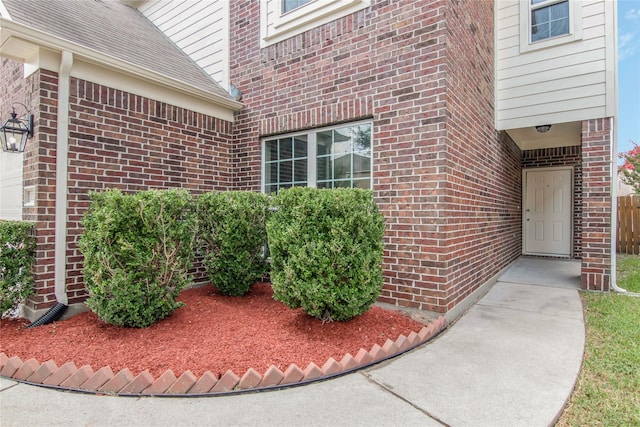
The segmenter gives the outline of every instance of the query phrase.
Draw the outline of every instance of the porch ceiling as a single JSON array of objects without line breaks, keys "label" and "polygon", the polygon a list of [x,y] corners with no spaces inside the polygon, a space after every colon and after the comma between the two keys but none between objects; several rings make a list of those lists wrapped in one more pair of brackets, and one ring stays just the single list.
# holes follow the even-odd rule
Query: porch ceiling
[{"label": "porch ceiling", "polygon": [[580,145],[582,128],[581,122],[576,122],[562,123],[552,124],[548,132],[542,133],[538,132],[535,127],[530,127],[505,130],[518,146],[522,150],[528,150],[557,147]]}]

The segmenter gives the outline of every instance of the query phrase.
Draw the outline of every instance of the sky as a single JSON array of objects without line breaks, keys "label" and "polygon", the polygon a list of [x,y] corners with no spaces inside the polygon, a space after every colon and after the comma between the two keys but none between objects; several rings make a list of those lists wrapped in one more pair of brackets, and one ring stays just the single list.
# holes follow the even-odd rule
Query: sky
[{"label": "sky", "polygon": [[618,152],[627,151],[633,147],[631,140],[640,145],[640,0],[618,0],[618,7],[618,138]]}]

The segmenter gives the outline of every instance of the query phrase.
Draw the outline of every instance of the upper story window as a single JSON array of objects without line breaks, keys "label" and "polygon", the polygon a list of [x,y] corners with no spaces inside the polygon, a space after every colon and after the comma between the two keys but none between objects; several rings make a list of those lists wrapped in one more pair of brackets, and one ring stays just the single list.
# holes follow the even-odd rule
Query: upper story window
[{"label": "upper story window", "polygon": [[266,193],[274,193],[281,189],[296,186],[305,186],[321,188],[371,188],[372,153],[371,122],[361,122],[352,124],[313,130],[301,133],[286,135],[265,139],[263,143],[263,188]]},{"label": "upper story window", "polygon": [[583,21],[582,16],[583,2],[575,0],[519,0],[519,22],[520,54],[576,41],[582,40],[582,33]]},{"label": "upper story window", "polygon": [[531,19],[530,24],[531,38],[531,42],[535,42],[548,39],[559,36],[569,34],[570,30],[569,7],[569,0],[564,0],[560,1],[556,0],[530,0],[531,4]]},{"label": "upper story window", "polygon": [[282,0],[282,13],[284,14],[295,9],[308,3],[313,0]]},{"label": "upper story window", "polygon": [[369,7],[371,0],[260,0],[260,46],[263,48],[333,21]]}]

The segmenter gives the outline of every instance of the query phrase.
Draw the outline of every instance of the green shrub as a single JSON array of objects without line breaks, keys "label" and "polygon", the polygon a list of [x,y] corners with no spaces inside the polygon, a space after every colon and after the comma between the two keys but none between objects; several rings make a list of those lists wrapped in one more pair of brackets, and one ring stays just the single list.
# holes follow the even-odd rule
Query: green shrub
[{"label": "green shrub", "polygon": [[199,248],[202,255],[205,268],[213,285],[217,287],[224,295],[239,296],[246,294],[253,283],[262,277],[267,271],[267,265],[263,252],[266,242],[266,221],[269,205],[267,196],[260,193],[244,191],[206,193],[200,196],[197,203]]},{"label": "green shrub", "polygon": [[383,283],[381,266],[383,248],[384,220],[373,201],[371,191],[356,189],[321,190],[310,188],[293,188],[279,192],[275,199],[276,210],[267,221],[267,228],[271,258],[271,276],[275,299],[284,303],[291,308],[302,307],[304,312],[323,321],[336,320],[347,320],[367,311],[380,295]]},{"label": "green shrub", "polygon": [[184,190],[151,190],[132,195],[124,195],[118,189],[90,194],[92,202],[83,220],[85,231],[80,240],[80,248],[84,256],[84,275],[85,285],[89,293],[87,304],[103,321],[116,325],[130,327],[146,327],[166,317],[182,304],[176,301],[180,291],[191,281],[187,271],[192,266],[196,223],[190,195]]},{"label": "green shrub", "polygon": [[33,232],[33,223],[17,221],[8,221],[0,220],[0,318],[9,317],[15,314],[20,303],[33,294],[33,275],[32,268],[35,258],[36,241]]}]

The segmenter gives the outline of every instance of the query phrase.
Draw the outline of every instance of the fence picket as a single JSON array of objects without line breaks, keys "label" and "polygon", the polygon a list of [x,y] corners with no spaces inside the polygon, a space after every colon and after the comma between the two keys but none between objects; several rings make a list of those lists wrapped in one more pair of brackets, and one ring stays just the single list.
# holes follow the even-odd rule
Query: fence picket
[{"label": "fence picket", "polygon": [[631,195],[629,196],[618,197],[617,249],[617,253],[634,254],[640,254],[640,195]]}]

